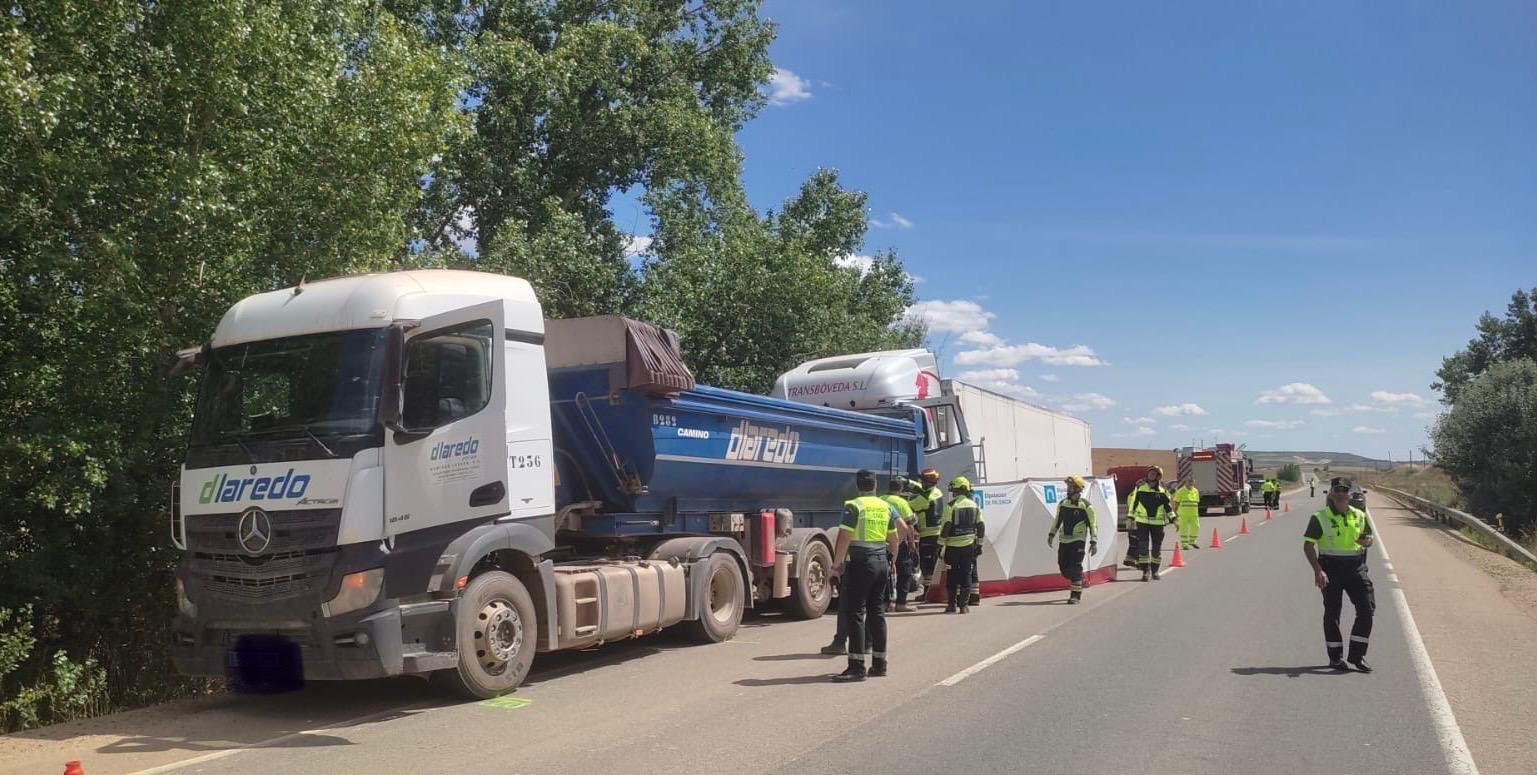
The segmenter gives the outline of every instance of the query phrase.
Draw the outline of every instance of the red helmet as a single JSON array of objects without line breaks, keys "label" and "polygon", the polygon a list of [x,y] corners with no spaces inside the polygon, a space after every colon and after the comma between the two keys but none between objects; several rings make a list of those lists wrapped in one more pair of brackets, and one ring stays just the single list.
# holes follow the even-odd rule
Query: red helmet
[{"label": "red helmet", "polygon": [[933,468],[925,468],[920,475],[922,480],[925,484],[936,485],[940,478],[939,472]]}]

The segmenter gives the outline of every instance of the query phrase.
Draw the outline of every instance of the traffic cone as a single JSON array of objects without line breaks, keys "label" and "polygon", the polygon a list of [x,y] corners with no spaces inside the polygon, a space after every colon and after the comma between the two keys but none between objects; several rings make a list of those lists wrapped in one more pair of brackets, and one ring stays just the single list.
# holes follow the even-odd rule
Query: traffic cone
[{"label": "traffic cone", "polygon": [[1175,545],[1169,568],[1175,568],[1184,567],[1185,565],[1182,555],[1180,543]]},{"label": "traffic cone", "polygon": [[1209,548],[1222,548],[1222,544],[1220,536],[1216,528],[1214,528],[1212,534],[1211,540]]},{"label": "traffic cone", "polygon": [[85,775],[83,768],[78,760],[67,761],[65,765],[64,775]]},{"label": "traffic cone", "polygon": [[1283,511],[1285,512],[1289,512],[1290,510],[1290,502],[1286,502],[1282,505],[1284,506]]},{"label": "traffic cone", "polygon": [[1242,518],[1241,521],[1240,534],[1247,534],[1250,532],[1247,526],[1246,518]]},{"label": "traffic cone", "polygon": [[1266,520],[1272,520],[1272,510],[1267,508],[1265,514],[1266,512]]}]

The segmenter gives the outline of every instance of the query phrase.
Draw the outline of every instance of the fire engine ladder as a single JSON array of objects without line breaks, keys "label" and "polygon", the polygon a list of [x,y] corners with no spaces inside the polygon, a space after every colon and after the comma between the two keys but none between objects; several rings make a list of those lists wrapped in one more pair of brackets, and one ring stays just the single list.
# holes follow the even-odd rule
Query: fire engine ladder
[{"label": "fire engine ladder", "polygon": [[974,465],[977,481],[983,483],[987,482],[985,449],[982,442],[972,444]]}]

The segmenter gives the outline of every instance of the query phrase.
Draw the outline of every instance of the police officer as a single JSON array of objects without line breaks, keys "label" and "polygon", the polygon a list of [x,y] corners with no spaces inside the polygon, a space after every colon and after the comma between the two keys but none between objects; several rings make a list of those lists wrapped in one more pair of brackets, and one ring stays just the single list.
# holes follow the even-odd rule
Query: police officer
[{"label": "police officer", "polygon": [[1089,556],[1097,553],[1097,528],[1094,509],[1082,495],[1087,482],[1075,474],[1066,480],[1067,497],[1059,503],[1056,516],[1048,532],[1047,545],[1052,546],[1060,531],[1061,543],[1057,546],[1059,569],[1070,585],[1068,604],[1080,604],[1083,586],[1084,543],[1087,539]]},{"label": "police officer", "polygon": [[935,468],[925,468],[920,475],[920,482],[912,483],[911,496],[907,502],[918,519],[918,555],[926,593],[931,583],[940,552],[940,526],[944,505],[944,496],[938,485],[940,475]]},{"label": "police officer", "polygon": [[1127,502],[1128,513],[1134,521],[1137,532],[1136,539],[1142,553],[1139,562],[1143,581],[1160,579],[1161,549],[1165,527],[1172,519],[1170,498],[1160,484],[1162,469],[1156,465],[1149,468],[1145,479],[1129,494]]},{"label": "police officer", "polygon": [[1200,516],[1201,493],[1190,481],[1186,481],[1174,494],[1179,535],[1182,549],[1191,550],[1199,548]]},{"label": "police officer", "polygon": [[985,534],[981,508],[970,498],[971,488],[969,480],[963,476],[957,476],[950,483],[951,498],[942,515],[940,539],[944,549],[944,559],[948,568],[946,572],[947,602],[946,613],[968,613],[971,602],[971,587],[975,560]]},{"label": "police officer", "polygon": [[888,493],[881,498],[889,503],[897,512],[902,519],[898,525],[900,542],[897,556],[896,573],[890,578],[895,594],[893,610],[897,612],[908,612],[914,609],[907,604],[909,585],[913,573],[917,550],[916,515],[902,494],[908,487],[908,480],[901,476],[892,476],[888,483]]},{"label": "police officer", "polygon": [[[1326,507],[1312,515],[1304,534],[1304,552],[1313,571],[1315,585],[1322,591],[1324,606],[1324,633],[1330,668],[1340,671],[1348,671],[1347,661],[1361,672],[1373,672],[1365,660],[1375,607],[1373,586],[1368,576],[1366,552],[1373,542],[1373,530],[1366,512],[1350,505],[1350,485],[1345,479],[1336,477],[1332,479]],[[1339,625],[1342,607],[1342,595],[1348,595],[1355,610],[1355,618],[1351,633],[1348,656],[1343,660],[1344,646]]]},{"label": "police officer", "polygon": [[1265,480],[1262,486],[1266,508],[1271,509],[1277,507],[1279,485],[1273,476]]},{"label": "police officer", "polygon": [[[833,574],[843,574],[841,594],[849,596],[846,604],[840,605],[849,641],[848,666],[844,672],[833,677],[834,681],[863,681],[867,675],[879,677],[887,674],[887,630],[884,611],[886,586],[892,573],[899,542],[899,515],[892,505],[875,496],[877,484],[875,475],[866,469],[856,473],[857,497],[846,502],[834,549]],[[872,658],[867,672],[866,657]],[[843,571],[845,559],[848,570]]]}]

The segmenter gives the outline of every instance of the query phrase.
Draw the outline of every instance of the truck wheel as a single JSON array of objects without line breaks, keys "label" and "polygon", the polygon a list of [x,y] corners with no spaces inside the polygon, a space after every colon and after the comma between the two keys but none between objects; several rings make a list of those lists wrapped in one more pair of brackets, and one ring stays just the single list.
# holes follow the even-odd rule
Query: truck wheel
[{"label": "truck wheel", "polygon": [[699,620],[688,623],[692,636],[703,642],[716,643],[730,639],[736,632],[745,608],[744,585],[741,573],[735,561],[727,552],[717,552],[711,555],[705,570],[704,598],[699,603]]},{"label": "truck wheel", "polygon": [[530,596],[521,581],[506,572],[490,571],[473,578],[458,601],[455,624],[458,669],[437,671],[432,677],[455,694],[471,699],[488,699],[514,690],[528,674],[536,651],[537,616]]},{"label": "truck wheel", "polygon": [[1250,512],[1250,503],[1247,501],[1243,501],[1240,505],[1240,509],[1241,513],[1246,514]]},{"label": "truck wheel", "polygon": [[827,545],[818,540],[808,541],[806,554],[800,576],[793,582],[792,593],[786,605],[788,613],[800,619],[814,619],[823,615],[829,606],[832,586],[830,582],[831,555]]},{"label": "truck wheel", "polygon": [[1224,514],[1229,516],[1236,515],[1240,513],[1240,506],[1236,505],[1229,505],[1224,508]]}]

